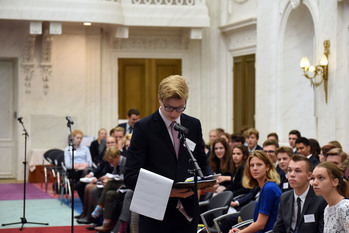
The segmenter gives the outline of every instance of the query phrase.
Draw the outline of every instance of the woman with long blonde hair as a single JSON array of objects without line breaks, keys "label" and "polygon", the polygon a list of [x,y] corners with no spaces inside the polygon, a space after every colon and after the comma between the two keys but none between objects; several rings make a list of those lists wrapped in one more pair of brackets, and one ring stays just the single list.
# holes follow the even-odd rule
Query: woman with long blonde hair
[{"label": "woman with long blonde hair", "polygon": [[272,229],[277,217],[279,200],[280,202],[281,191],[278,185],[280,181],[280,178],[270,158],[264,151],[256,150],[249,156],[246,162],[243,179],[242,183],[245,188],[253,188],[257,186],[261,189],[258,201],[256,203],[254,211],[253,220],[254,222],[246,228],[240,231],[239,229],[235,228],[229,231],[229,233],[242,232],[240,233],[251,232],[264,232],[268,231]]}]

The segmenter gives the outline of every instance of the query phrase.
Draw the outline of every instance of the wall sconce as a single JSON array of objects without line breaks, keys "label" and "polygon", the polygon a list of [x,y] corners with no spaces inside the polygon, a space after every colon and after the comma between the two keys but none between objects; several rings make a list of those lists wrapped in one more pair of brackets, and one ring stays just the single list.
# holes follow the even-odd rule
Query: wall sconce
[{"label": "wall sconce", "polygon": [[[324,87],[326,103],[327,103],[328,82],[328,59],[330,43],[330,40],[326,40],[323,42],[324,48],[324,52],[320,61],[320,64],[315,66],[310,66],[310,63],[308,58],[303,56],[300,62],[300,66],[303,70],[304,72],[304,76],[311,81],[313,88],[317,87],[323,83],[324,83]],[[315,78],[319,76],[320,80],[321,81],[316,81]],[[314,75],[312,76],[308,76],[308,71]]]}]

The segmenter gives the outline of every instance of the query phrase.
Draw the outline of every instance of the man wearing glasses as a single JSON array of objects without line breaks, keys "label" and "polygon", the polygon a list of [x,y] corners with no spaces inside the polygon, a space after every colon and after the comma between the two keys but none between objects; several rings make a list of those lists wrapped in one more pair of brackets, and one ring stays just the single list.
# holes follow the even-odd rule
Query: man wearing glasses
[{"label": "man wearing glasses", "polygon": [[[188,170],[192,170],[194,165],[190,162],[190,156],[187,150],[179,141],[177,137],[177,133],[173,128],[175,122],[190,130],[186,137],[193,143],[189,146],[201,169],[204,175],[213,174],[208,165],[204,149],[205,145],[202,136],[201,124],[199,120],[182,113],[186,108],[189,90],[188,85],[185,79],[178,75],[173,75],[162,80],[159,86],[158,98],[160,106],[153,114],[139,121],[135,125],[130,146],[128,150],[128,157],[125,174],[125,183],[128,188],[134,189],[136,184],[140,168],[143,168],[171,179],[175,182],[183,182],[187,178],[193,176]],[[175,233],[179,232],[184,233],[192,233],[196,232],[197,224],[193,218],[194,202],[193,190],[189,189],[172,189],[163,221],[156,220],[145,216],[140,215],[139,220],[139,232],[146,233]],[[205,191],[214,191],[214,187],[210,189]]]},{"label": "man wearing glasses", "polygon": [[272,139],[267,139],[263,144],[263,150],[268,154],[272,161],[277,171],[280,176],[281,179],[283,179],[285,175],[285,172],[279,167],[277,159],[276,152],[275,154],[277,148],[279,148],[279,145],[277,141]]}]

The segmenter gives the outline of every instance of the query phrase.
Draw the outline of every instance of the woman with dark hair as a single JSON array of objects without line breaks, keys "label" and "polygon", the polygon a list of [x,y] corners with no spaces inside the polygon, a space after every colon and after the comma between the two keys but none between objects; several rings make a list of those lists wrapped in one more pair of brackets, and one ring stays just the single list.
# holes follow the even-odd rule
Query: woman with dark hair
[{"label": "woman with dark hair", "polygon": [[329,144],[324,146],[321,149],[321,151],[319,157],[319,161],[321,162],[325,162],[327,157],[327,154],[331,149],[336,148],[334,145]]},{"label": "woman with dark hair", "polygon": [[249,189],[244,188],[242,185],[242,178],[244,173],[245,163],[249,155],[248,151],[246,147],[242,145],[234,145],[230,163],[230,171],[232,175],[233,176],[224,176],[223,178],[219,177],[217,182],[222,182],[221,179],[226,179],[223,181],[229,181],[230,183],[226,190],[229,190],[233,192],[234,197],[235,197],[241,194],[245,194],[245,193],[249,192]]},{"label": "woman with dark hair", "polygon": [[217,180],[220,186],[217,190],[217,192],[219,192],[225,190],[226,188],[230,183],[227,179],[231,179],[230,164],[230,152],[229,147],[227,141],[223,138],[218,138],[213,142],[212,146],[212,150],[209,159],[209,165],[212,170],[215,174],[220,174],[222,175],[217,178]]},{"label": "woman with dark hair", "polygon": [[249,156],[246,163],[246,167],[244,172],[243,183],[244,188],[253,188],[258,186],[261,189],[259,198],[255,206],[253,218],[253,223],[246,228],[242,230],[235,228],[229,231],[229,233],[242,232],[240,233],[249,232],[266,232],[272,229],[277,217],[279,201],[280,201],[281,191],[278,185],[280,181],[280,178],[277,172],[273,163],[270,158],[264,151],[256,150]]},{"label": "woman with dark hair", "polygon": [[310,153],[315,157],[318,159],[319,159],[320,151],[321,153],[321,148],[319,142],[315,139],[311,138],[307,139],[309,140],[310,148]]},{"label": "woman with dark hair", "polygon": [[342,170],[335,165],[331,162],[325,162],[320,164],[314,169],[313,174],[314,179],[313,184],[315,193],[319,196],[322,195],[328,204],[324,212],[324,233],[334,232],[349,233],[349,183],[344,179]]}]

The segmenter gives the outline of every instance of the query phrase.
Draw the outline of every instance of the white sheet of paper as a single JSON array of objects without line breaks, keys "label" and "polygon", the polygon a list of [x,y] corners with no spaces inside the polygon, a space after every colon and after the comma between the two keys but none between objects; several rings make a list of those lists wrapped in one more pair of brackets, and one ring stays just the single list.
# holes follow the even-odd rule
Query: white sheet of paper
[{"label": "white sheet of paper", "polygon": [[140,171],[137,182],[134,192],[130,208],[130,210],[139,214],[152,218],[159,220],[163,220],[169,197],[174,181],[165,177],[149,171],[142,168]]}]

